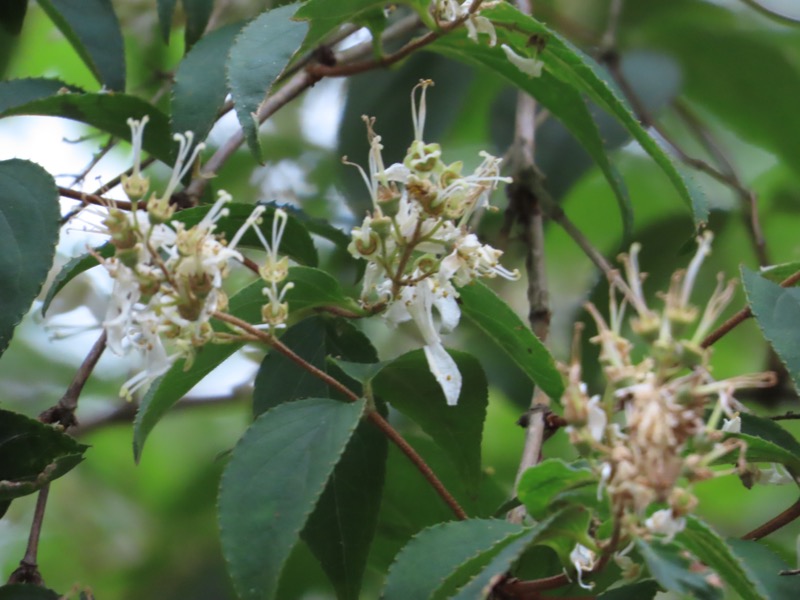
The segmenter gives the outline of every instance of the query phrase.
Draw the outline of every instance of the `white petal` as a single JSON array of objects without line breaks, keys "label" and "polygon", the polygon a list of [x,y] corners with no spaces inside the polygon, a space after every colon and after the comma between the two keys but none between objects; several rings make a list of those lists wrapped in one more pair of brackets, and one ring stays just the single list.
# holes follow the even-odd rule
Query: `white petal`
[{"label": "white petal", "polygon": [[452,358],[446,351],[440,341],[439,343],[424,346],[424,350],[431,372],[443,390],[447,404],[454,407],[457,404],[461,389],[462,383],[462,377],[455,362]]},{"label": "white petal", "polygon": [[441,329],[445,332],[449,332],[455,329],[459,322],[460,318],[460,309],[456,299],[456,293],[452,286],[448,284],[447,289],[441,290],[445,293],[441,293],[435,297],[433,303],[440,315],[441,319]]},{"label": "white petal", "polygon": [[540,77],[544,63],[538,59],[522,57],[507,45],[503,44],[501,47],[505,53],[509,61],[521,71],[531,77]]}]

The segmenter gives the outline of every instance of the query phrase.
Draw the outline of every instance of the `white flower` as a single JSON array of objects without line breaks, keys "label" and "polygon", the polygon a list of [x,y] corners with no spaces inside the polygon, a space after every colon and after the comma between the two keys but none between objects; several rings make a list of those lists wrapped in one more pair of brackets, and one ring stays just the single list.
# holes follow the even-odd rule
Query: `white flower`
[{"label": "white flower", "polygon": [[587,427],[592,438],[597,442],[601,442],[604,436],[608,419],[606,412],[600,404],[600,396],[595,394],[589,401],[587,405],[588,413]]},{"label": "white flower", "polygon": [[778,463],[771,463],[769,468],[761,469],[758,470],[757,482],[766,485],[785,485],[791,483],[795,483],[795,479],[791,476],[784,466]]},{"label": "white flower", "polygon": [[590,590],[594,587],[594,583],[585,584],[582,580],[582,576],[585,571],[590,571],[594,568],[596,559],[595,554],[592,550],[580,544],[577,544],[570,554],[570,560],[576,569],[579,586],[585,589]]},{"label": "white flower", "polygon": [[544,62],[536,58],[529,58],[518,55],[512,48],[505,44],[504,43],[501,47],[509,61],[523,73],[532,78],[540,77],[544,66]]},{"label": "white flower", "polygon": [[652,533],[657,534],[664,535],[663,542],[667,543],[671,542],[676,534],[681,532],[685,528],[686,522],[683,517],[674,518],[672,509],[663,509],[653,513],[644,523],[645,527]]},{"label": "white flower", "polygon": [[723,432],[730,433],[741,433],[741,419],[738,414],[731,419],[723,419],[723,425],[721,429]]},{"label": "white flower", "polygon": [[425,343],[424,350],[430,369],[443,391],[447,404],[452,406],[457,404],[462,384],[462,377],[455,362],[444,348],[433,318],[433,308],[436,307],[441,317],[441,327],[447,331],[451,330],[458,324],[460,313],[454,293],[434,295],[431,279],[425,279],[416,286],[405,288],[400,302],[395,305],[403,305],[422,336]]}]

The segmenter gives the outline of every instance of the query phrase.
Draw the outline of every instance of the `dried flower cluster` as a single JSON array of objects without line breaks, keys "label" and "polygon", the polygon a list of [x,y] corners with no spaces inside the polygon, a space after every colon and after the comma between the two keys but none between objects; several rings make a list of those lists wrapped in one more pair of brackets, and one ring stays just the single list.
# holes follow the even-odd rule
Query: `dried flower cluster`
[{"label": "dried flower cluster", "polygon": [[[599,334],[591,340],[601,346],[600,358],[608,384],[605,394],[590,397],[582,380],[577,350],[567,373],[568,387],[562,401],[571,440],[594,466],[601,483],[597,494],[607,493],[614,515],[620,518],[624,536],[657,536],[668,542],[685,527],[685,517],[698,503],[692,492],[692,483],[712,477],[711,465],[723,456],[738,455],[738,470],[745,471],[743,442],[723,435],[723,431],[735,431],[739,421],[736,411],[743,409],[732,395],[736,389],[774,385],[774,373],[761,373],[717,381],[710,376],[708,364],[710,352],[699,344],[732,298],[734,281],[726,284],[720,279],[702,314],[689,300],[700,266],[710,250],[711,234],[698,239],[699,249],[687,270],[674,273],[668,292],[663,296],[664,308],[660,313],[650,308],[645,300],[638,263],[638,245],[633,246],[629,255],[621,256],[627,278],[617,277],[611,286],[610,313],[608,322],[591,303],[587,307],[597,324]],[[629,320],[631,329],[648,345],[644,358],[636,362],[632,356],[633,343],[623,335],[624,316],[629,304],[635,313]],[[728,417],[721,432],[718,424],[723,413]],[[705,410],[715,407],[707,421]]]},{"label": "dried flower cluster", "polygon": [[140,167],[143,131],[147,121],[147,116],[140,121],[130,120],[134,153],[134,165],[131,175],[123,179],[123,188],[132,202],[132,211],[126,212],[112,206],[108,207],[100,232],[109,235],[116,252],[111,258],[96,257],[113,279],[113,291],[103,326],[106,330],[108,347],[117,354],[124,355],[136,348],[145,358],[145,369],[124,383],[121,394],[128,397],[164,373],[180,358],[186,359],[186,368],[190,367],[197,348],[213,341],[224,341],[231,338],[231,334],[215,332],[210,321],[215,312],[227,310],[228,300],[222,284],[229,273],[231,260],[242,261],[242,256],[236,248],[244,233],[252,227],[268,253],[265,263],[260,269],[260,276],[269,285],[263,289],[268,301],[262,308],[263,328],[283,327],[288,314],[288,306],[284,301],[284,294],[292,285],[283,283],[288,273],[288,259],[277,254],[287,217],[285,211],[277,210],[273,222],[272,243],[268,242],[258,226],[265,208],[259,205],[228,242],[215,232],[218,221],[229,213],[226,206],[232,198],[224,191],[199,223],[189,228],[173,219],[175,208],[170,199],[175,189],[194,164],[203,145],[198,143],[192,151],[192,134],[175,135],[180,147],[172,175],[162,195],[152,194],[142,210],[138,206],[149,190],[149,179],[141,174]]},{"label": "dried flower cluster", "polygon": [[[443,390],[448,404],[457,404],[461,386],[461,376],[454,361],[444,349],[438,330],[448,332],[458,325],[460,315],[456,286],[462,286],[479,277],[502,277],[516,280],[520,274],[506,269],[498,263],[502,252],[481,242],[467,227],[477,209],[488,206],[489,196],[499,183],[508,180],[499,175],[500,159],[483,152],[483,161],[472,174],[462,174],[462,162],[445,164],[439,144],[424,142],[423,136],[426,108],[426,89],[432,82],[423,80],[412,92],[412,113],[415,137],[402,163],[385,167],[382,157],[381,137],[373,131],[374,119],[366,119],[370,145],[369,174],[360,170],[370,191],[373,207],[360,226],[353,228],[349,250],[354,256],[368,261],[361,298],[363,304],[374,309],[385,308],[384,317],[393,324],[413,320],[425,342],[424,349],[430,368]],[[420,89],[419,111],[416,106],[415,93]],[[434,307],[438,313],[438,322],[433,315]]]}]

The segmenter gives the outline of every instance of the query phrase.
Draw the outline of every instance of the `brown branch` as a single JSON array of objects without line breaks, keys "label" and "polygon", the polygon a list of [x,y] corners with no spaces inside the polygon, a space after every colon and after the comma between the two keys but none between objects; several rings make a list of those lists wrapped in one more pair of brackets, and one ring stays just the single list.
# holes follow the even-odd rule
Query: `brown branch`
[{"label": "brown branch", "polygon": [[105,198],[99,195],[76,191],[63,187],[58,186],[58,191],[60,196],[81,201],[84,205],[91,204],[106,207],[113,206],[121,210],[131,210],[132,206],[129,201],[115,200]]},{"label": "brown branch", "polygon": [[[748,306],[743,308],[727,320],[715,330],[710,333],[700,344],[701,348],[708,348],[733,329],[744,321],[753,316],[751,308]],[[785,288],[793,286],[800,281],[800,271],[782,281],[779,285]]]},{"label": "brown branch", "polygon": [[40,489],[38,494],[28,541],[25,553],[18,568],[11,574],[8,580],[8,584],[21,583],[39,585],[43,585],[44,581],[39,571],[37,562],[38,548],[49,490],[49,482]]},{"label": "brown branch", "polygon": [[72,381],[64,394],[55,405],[47,409],[39,415],[39,420],[45,423],[52,424],[58,423],[66,429],[78,424],[75,413],[80,395],[85,385],[106,347],[107,335],[105,329],[95,343],[78,369]]},{"label": "brown branch", "polygon": [[419,454],[408,443],[375,409],[368,411],[367,418],[375,425],[406,455],[432,487],[448,506],[456,517],[460,520],[464,520],[468,518],[467,514]]},{"label": "brown branch", "polygon": [[794,504],[778,515],[769,521],[742,536],[742,540],[758,540],[770,534],[800,517],[800,498]]},{"label": "brown branch", "polygon": [[[338,391],[351,401],[356,401],[360,399],[353,391],[328,374],[306,361],[270,334],[256,328],[247,322],[227,313],[215,312],[214,317],[240,329],[250,336],[270,346],[325,383]],[[466,514],[446,488],[423,459],[380,414],[373,409],[367,411],[367,418],[373,423],[406,455],[459,519],[467,519]]]}]

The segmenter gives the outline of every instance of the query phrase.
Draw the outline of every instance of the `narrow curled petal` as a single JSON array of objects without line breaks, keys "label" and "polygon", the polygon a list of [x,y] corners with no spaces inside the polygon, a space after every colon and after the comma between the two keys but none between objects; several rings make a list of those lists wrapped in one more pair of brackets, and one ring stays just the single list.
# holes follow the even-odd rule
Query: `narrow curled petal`
[{"label": "narrow curled petal", "polygon": [[519,55],[511,48],[504,43],[501,47],[509,61],[522,72],[530,77],[540,77],[541,75],[544,64],[542,61],[535,58],[527,58]]},{"label": "narrow curled petal", "polygon": [[429,344],[423,348],[427,359],[430,370],[441,387],[444,393],[446,401],[449,406],[455,406],[458,402],[462,384],[462,377],[455,362],[445,349],[441,342]]}]

